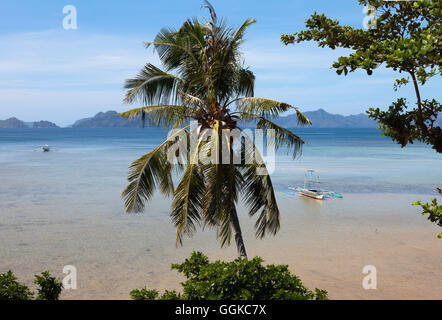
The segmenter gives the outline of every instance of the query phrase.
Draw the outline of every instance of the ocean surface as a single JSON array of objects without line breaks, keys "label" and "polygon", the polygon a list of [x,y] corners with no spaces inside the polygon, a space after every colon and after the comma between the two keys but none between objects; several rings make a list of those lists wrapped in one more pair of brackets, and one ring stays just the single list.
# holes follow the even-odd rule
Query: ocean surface
[{"label": "ocean surface", "polygon": [[[89,189],[96,186],[99,192],[106,192],[106,182],[124,185],[128,165],[138,157],[150,151],[167,137],[167,130],[158,128],[126,128],[100,129],[64,128],[60,129],[0,129],[0,178],[14,180],[6,188],[6,183],[0,184],[0,195],[7,198],[14,195],[14,184],[24,194],[28,190],[37,198],[36,188],[42,193],[40,201],[47,197],[49,193],[63,193],[63,188],[68,187],[73,197],[76,189],[79,193],[87,185]],[[433,194],[442,179],[442,155],[438,154],[427,145],[415,144],[402,148],[387,137],[383,137],[377,129],[292,129],[305,140],[302,156],[294,160],[282,149],[277,152],[275,172],[271,175],[276,188],[282,192],[287,192],[289,186],[303,185],[304,173],[307,169],[315,169],[326,188],[345,193],[371,193],[375,192]],[[54,152],[46,153],[38,152],[37,147],[44,144],[55,146]],[[45,185],[44,189],[37,187],[41,184]]]},{"label": "ocean surface", "polygon": [[[213,257],[227,256],[235,257],[235,247],[220,250],[215,232],[206,231],[186,242],[182,250],[174,248],[175,237],[169,216],[170,200],[157,196],[146,208],[145,215],[125,215],[120,195],[126,184],[127,169],[131,162],[151,150],[166,138],[168,130],[155,128],[125,128],[101,129],[63,128],[59,129],[0,129],[0,273],[11,269],[32,285],[33,274],[49,269],[59,276],[64,265],[76,265],[79,269],[81,289],[66,294],[65,298],[128,298],[129,290],[146,285],[162,288],[172,288],[177,282],[169,270],[170,263],[177,262],[195,248],[209,249]],[[301,158],[293,160],[282,149],[276,156],[276,169],[272,176],[284,222],[277,237],[259,241],[253,237],[253,224],[243,209],[240,213],[248,249],[270,260],[285,262],[284,257],[294,262],[308,282],[323,288],[329,278],[318,279],[317,272],[344,279],[341,287],[334,282],[329,283],[329,290],[339,290],[366,298],[366,292],[360,292],[360,265],[354,259],[368,264],[373,251],[379,264],[385,264],[385,272],[399,278],[412,272],[426,275],[409,284],[401,297],[420,297],[418,292],[436,292],[431,287],[435,281],[441,284],[441,248],[435,237],[438,228],[426,220],[411,203],[418,200],[428,200],[437,195],[435,188],[442,183],[442,156],[426,145],[416,144],[401,148],[375,129],[292,129],[306,141]],[[325,189],[341,192],[345,198],[319,202],[303,200],[288,188],[303,185],[304,174],[307,169],[317,170]],[[392,252],[382,252],[386,240],[397,249],[399,261],[393,260]],[[396,290],[393,283],[379,297],[396,298]],[[45,143],[55,148],[51,152],[43,153],[37,148]],[[346,274],[355,273],[354,287],[346,282]],[[333,297],[348,298],[339,292],[332,292]],[[277,248],[283,248],[294,255],[283,254]],[[345,268],[337,261],[349,260]],[[355,248],[347,248],[350,237]],[[375,249],[365,248],[372,241]],[[328,259],[315,263],[319,256]],[[415,254],[418,247],[427,250]],[[400,263],[409,266],[398,270]],[[416,286],[427,284],[418,290]],[[438,250],[433,255],[429,250]],[[350,256],[344,256],[347,249]]]}]

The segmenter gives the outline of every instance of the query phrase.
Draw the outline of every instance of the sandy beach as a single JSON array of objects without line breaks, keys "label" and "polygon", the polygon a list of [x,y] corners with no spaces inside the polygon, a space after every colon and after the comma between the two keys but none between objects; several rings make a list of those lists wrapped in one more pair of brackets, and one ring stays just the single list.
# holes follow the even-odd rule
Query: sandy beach
[{"label": "sandy beach", "polygon": [[[263,240],[255,239],[252,228],[253,220],[247,217],[242,209],[240,217],[249,256],[262,256],[267,263],[288,264],[293,272],[310,288],[316,287],[327,290],[331,299],[442,299],[442,242],[436,238],[437,228],[420,215],[418,209],[408,204],[417,199],[427,200],[429,196],[388,194],[350,194],[341,199],[335,199],[322,202],[285,194],[277,193],[281,212],[281,231],[274,237],[270,236]],[[233,259],[237,256],[235,247],[219,248],[214,229],[198,232],[192,239],[186,239],[182,248],[174,248],[174,230],[168,218],[168,200],[157,198],[142,215],[126,215],[119,213],[105,219],[101,213],[75,218],[67,207],[65,212],[47,212],[21,223],[13,223],[21,216],[12,214],[0,224],[0,271],[11,269],[32,288],[32,275],[47,269],[59,277],[63,277],[62,268],[66,265],[74,265],[78,272],[78,290],[63,291],[62,299],[128,299],[130,291],[135,288],[179,289],[179,282],[184,279],[170,268],[170,264],[183,261],[193,249],[203,251],[212,259]],[[362,286],[362,268],[366,265],[374,265],[377,269],[377,290],[364,290]]]}]

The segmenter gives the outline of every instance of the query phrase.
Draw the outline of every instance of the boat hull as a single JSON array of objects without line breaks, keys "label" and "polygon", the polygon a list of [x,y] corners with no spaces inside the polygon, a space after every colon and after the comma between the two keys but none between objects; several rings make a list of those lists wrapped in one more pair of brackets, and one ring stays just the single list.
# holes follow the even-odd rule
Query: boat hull
[{"label": "boat hull", "polygon": [[301,189],[299,192],[299,194],[304,196],[318,200],[323,200],[324,196],[322,192],[315,191],[306,189]]}]

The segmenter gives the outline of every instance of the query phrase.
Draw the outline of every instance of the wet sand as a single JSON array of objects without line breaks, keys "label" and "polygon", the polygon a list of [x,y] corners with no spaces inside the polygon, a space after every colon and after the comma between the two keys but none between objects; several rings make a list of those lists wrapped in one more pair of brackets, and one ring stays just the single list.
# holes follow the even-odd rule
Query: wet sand
[{"label": "wet sand", "polygon": [[[248,218],[244,210],[240,210],[240,220],[249,257],[262,256],[267,263],[288,264],[291,270],[310,288],[316,287],[327,290],[332,299],[442,299],[442,240],[435,238],[440,228],[426,220],[411,203],[417,200],[429,200],[432,196],[404,194],[346,194],[344,199],[334,199],[322,202],[277,192],[281,214],[281,230],[275,237],[271,236],[261,240],[255,239],[253,229],[254,220]],[[174,248],[175,233],[168,216],[169,200],[156,198],[142,215],[124,215],[118,198],[113,198],[105,204],[95,204],[84,201],[75,206],[67,206],[61,209],[60,203],[49,202],[44,205],[30,206],[26,212],[10,203],[1,211],[0,232],[0,273],[12,269],[18,277],[32,287],[33,275],[47,269],[59,277],[63,277],[62,268],[66,265],[74,265],[78,271],[78,290],[64,291],[62,299],[128,299],[130,291],[135,288],[179,289],[179,283],[183,278],[170,268],[170,264],[183,261],[193,249],[203,251],[212,259],[233,259],[237,256],[235,246],[220,249],[214,230],[199,231],[192,239],[186,239],[182,248]],[[362,286],[362,268],[366,265],[374,265],[377,269],[377,290],[364,290]]]}]

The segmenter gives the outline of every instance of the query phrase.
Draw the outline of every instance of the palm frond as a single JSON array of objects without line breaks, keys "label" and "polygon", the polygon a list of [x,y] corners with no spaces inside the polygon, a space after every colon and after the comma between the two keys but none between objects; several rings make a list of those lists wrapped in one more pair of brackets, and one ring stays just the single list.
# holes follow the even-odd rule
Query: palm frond
[{"label": "palm frond", "polygon": [[129,184],[123,192],[122,197],[124,201],[126,212],[131,213],[136,213],[141,212],[144,208],[144,203],[152,198],[154,192],[157,184],[160,180],[165,180],[168,175],[168,168],[163,166],[166,159],[163,148],[158,147],[151,152],[141,157],[133,162],[130,167],[128,177]]},{"label": "palm frond", "polygon": [[271,179],[269,175],[264,175],[257,173],[262,170],[262,166],[257,164],[248,166],[247,170],[245,171],[243,175],[245,183],[244,186],[244,193],[245,201],[249,209],[249,215],[252,216],[259,212],[257,220],[255,224],[256,234],[257,237],[261,238],[265,237],[266,233],[269,232],[276,234],[280,227],[280,215],[275,196]]},{"label": "palm frond", "polygon": [[[150,106],[146,107],[136,108],[120,113],[121,116],[127,119],[133,120],[147,115],[148,116],[147,120],[150,125],[157,126],[166,126],[164,127],[177,126],[182,125],[185,121],[190,119],[193,111],[185,106],[181,105],[159,105],[155,106]],[[145,117],[142,119],[144,124],[145,121]]]},{"label": "palm frond", "polygon": [[180,97],[183,104],[190,107],[195,108],[195,109],[204,107],[204,103],[201,99],[190,94],[184,92],[180,92]]},{"label": "palm frond", "polygon": [[295,110],[297,115],[297,124],[300,126],[311,125],[312,123],[308,118],[308,117],[303,114],[298,108],[294,107]]},{"label": "palm frond", "polygon": [[205,6],[204,4],[204,8],[207,8],[209,10],[211,17],[213,25],[217,23],[217,16],[215,10],[212,5],[211,5],[209,1],[205,0],[204,0]]},{"label": "palm frond", "polygon": [[[271,119],[277,118],[280,114],[286,112],[290,110],[295,110],[297,115],[298,124],[304,125],[307,124],[311,124],[310,120],[297,108],[289,104],[282,102],[265,98],[251,97],[246,97],[244,98],[237,99],[238,109],[239,112],[243,113],[243,119],[250,120],[254,118],[254,115],[264,118]],[[248,118],[247,115],[251,115]]]},{"label": "palm frond", "polygon": [[176,228],[176,245],[182,245],[183,237],[184,234],[190,236],[196,231],[196,225],[200,223],[202,216],[201,217],[202,200],[205,189],[205,185],[204,176],[200,164],[197,162],[200,146],[204,138],[205,134],[203,133],[198,140],[197,144],[191,155],[183,176],[177,187],[176,187],[172,204],[171,216],[173,224]]},{"label": "palm frond", "polygon": [[248,97],[252,97],[254,96],[254,92],[255,76],[251,70],[247,69],[241,69],[238,73],[238,79],[237,86],[238,86],[236,90],[238,95],[240,95]]},{"label": "palm frond", "polygon": [[189,37],[188,33],[180,29],[179,31],[171,28],[164,28],[156,35],[154,42],[145,42],[146,47],[153,45],[162,63],[166,68],[166,70],[171,70],[176,69],[191,62],[196,66],[200,62],[198,57],[195,53],[193,47],[194,43],[191,36]]},{"label": "palm frond", "polygon": [[273,122],[262,117],[257,117],[258,121],[257,125],[257,129],[261,129],[272,130],[274,133],[270,133],[268,130],[266,133],[269,139],[269,134],[274,134],[274,146],[277,151],[281,146],[287,146],[287,153],[292,152],[292,156],[294,159],[302,154],[302,147],[305,143],[302,138],[301,138],[289,130],[276,124]]},{"label": "palm frond", "polygon": [[222,218],[224,208],[222,191],[224,182],[224,178],[222,168],[219,163],[221,152],[219,130],[219,122],[216,121],[215,129],[210,130],[211,135],[208,140],[201,149],[201,153],[206,155],[210,154],[212,163],[204,163],[204,174],[206,178],[206,188],[203,199],[204,204],[202,209],[205,219],[205,223],[211,226],[215,226],[219,225],[218,223]]},{"label": "palm frond", "polygon": [[254,114],[266,118],[276,118],[282,113],[287,111],[294,107],[286,103],[278,101],[265,98],[253,97],[244,97],[246,98],[239,99],[237,104],[239,112],[242,112],[245,116],[248,114],[252,115]]},{"label": "palm frond", "polygon": [[253,24],[256,23],[256,19],[249,18],[241,25],[235,33],[233,37],[233,42],[237,42],[243,39],[246,29]]},{"label": "palm frond", "polygon": [[206,53],[206,37],[211,31],[207,26],[202,23],[195,17],[186,21],[179,30],[178,35],[180,37],[183,39],[187,39],[186,45],[188,45],[188,47],[195,55],[195,57],[199,55],[200,57],[196,59],[203,61],[208,61],[204,58],[207,58]]},{"label": "palm frond", "polygon": [[[239,191],[243,183],[243,178],[241,173],[235,165],[232,164],[228,165],[224,164],[222,165],[218,165],[220,171],[216,176],[211,172],[215,170],[211,170],[206,174],[210,179],[208,183],[207,196],[206,198],[209,203],[208,207],[211,209],[205,210],[205,215],[206,219],[211,219],[208,224],[217,227],[217,235],[221,242],[221,246],[230,245],[232,236],[232,230],[234,218],[237,214],[236,207],[238,200]],[[216,184],[221,185],[221,191],[216,200],[208,193],[218,188],[212,187]],[[214,207],[214,203],[216,205],[220,204],[220,207]],[[218,215],[214,214],[218,211]]]},{"label": "palm frond", "polygon": [[[228,147],[230,160],[228,163],[218,161],[204,165],[204,173],[206,184],[206,190],[203,199],[203,211],[205,224],[217,228],[217,234],[221,241],[221,246],[229,245],[232,237],[232,229],[233,217],[237,215],[236,206],[238,199],[238,194],[243,182],[242,174],[233,162],[233,150],[230,143]],[[213,134],[211,138],[207,143],[209,149],[213,152],[218,153],[218,160],[221,160],[223,156],[222,153],[227,151],[221,147],[221,141],[230,140],[230,136],[227,135],[225,131],[221,131],[218,123],[213,130]]]},{"label": "palm frond", "polygon": [[135,78],[126,80],[124,88],[128,90],[125,97],[124,102],[131,103],[138,100],[139,101],[146,105],[157,104],[169,104],[170,101],[177,102],[177,89],[181,80],[181,79],[176,76],[166,72],[149,63],[143,68]]},{"label": "palm frond", "polygon": [[122,197],[126,208],[126,212],[131,213],[136,213],[140,212],[144,209],[145,203],[151,199],[157,186],[160,185],[160,191],[166,194],[173,193],[174,187],[171,178],[171,166],[167,164],[167,160],[166,147],[182,132],[186,130],[190,126],[188,126],[174,133],[165,141],[151,152],[134,161],[129,168],[128,178],[129,184],[122,193]]},{"label": "palm frond", "polygon": [[245,149],[246,157],[252,153],[255,160],[251,163],[243,166],[243,175],[244,183],[242,187],[245,202],[249,209],[249,215],[254,216],[259,212],[257,220],[255,224],[256,234],[257,237],[262,238],[269,232],[273,234],[276,234],[280,227],[280,214],[275,195],[271,179],[263,160],[253,143],[250,141],[242,148]]}]

